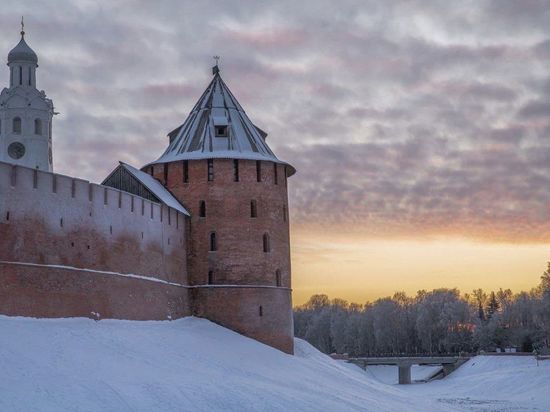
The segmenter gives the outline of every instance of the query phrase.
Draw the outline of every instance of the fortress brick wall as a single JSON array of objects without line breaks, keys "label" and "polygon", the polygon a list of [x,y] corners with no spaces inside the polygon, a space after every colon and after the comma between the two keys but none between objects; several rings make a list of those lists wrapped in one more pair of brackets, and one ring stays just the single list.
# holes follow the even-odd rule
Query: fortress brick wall
[{"label": "fortress brick wall", "polygon": [[[210,160],[211,176],[209,181],[209,159],[156,164],[144,169],[167,187],[191,213],[188,244],[188,261],[191,285],[195,286],[193,291],[194,313],[289,353],[293,353],[293,329],[291,291],[291,277],[286,166],[269,161],[239,160],[236,164],[233,159],[214,159]],[[264,250],[264,235],[268,236],[268,250]],[[215,250],[212,250],[211,236],[215,232]],[[253,201],[255,212],[251,212]]]},{"label": "fortress brick wall", "polygon": [[[225,284],[277,286],[277,270],[281,278],[281,286],[290,288],[290,254],[287,187],[284,166],[265,161],[260,162],[260,182],[257,173],[257,162],[252,160],[238,160],[239,180],[235,181],[233,159],[213,159],[213,181],[208,181],[208,160],[190,160],[187,164],[187,179],[184,179],[184,162],[177,162],[154,165],[154,177],[165,185],[191,213],[188,251],[190,283],[196,285],[208,283],[208,273],[212,272],[213,284]],[[212,232],[216,234],[217,251],[210,251],[210,236]],[[269,252],[263,252],[263,234],[269,235]],[[256,203],[256,217],[251,216],[251,201]],[[274,167],[278,168],[276,185],[274,174]],[[205,208],[201,214],[201,202]]]},{"label": "fortress brick wall", "polygon": [[110,188],[77,179],[4,163],[0,163],[0,313],[12,315],[37,316],[95,316],[134,319],[162,319],[179,317],[192,314],[187,279],[185,217],[171,208]]},{"label": "fortress brick wall", "polygon": [[293,340],[293,326],[291,290],[283,287],[278,287],[213,285],[193,288],[194,314],[208,319],[240,333],[288,353],[292,354],[294,349]]},{"label": "fortress brick wall", "polygon": [[[278,165],[279,180],[275,186],[273,162],[262,162],[260,182],[257,182],[256,161],[239,161],[239,182],[232,182],[233,160],[214,160],[215,181],[207,182],[207,160],[190,162],[188,182],[183,184],[183,162],[170,164],[166,170],[169,188],[190,209],[192,217],[188,218],[169,208],[109,187],[97,185],[81,180],[0,162],[0,314],[42,317],[64,317],[77,316],[144,320],[177,318],[192,315],[204,317],[238,332],[289,353],[293,353],[293,335],[286,183],[283,166]],[[217,234],[217,251],[210,251],[209,236],[214,230]],[[269,252],[263,252],[263,233],[270,234]],[[256,200],[256,218],[251,217],[250,200]],[[206,202],[206,216],[201,217],[200,201]],[[163,183],[164,167],[156,165],[162,174],[155,176]],[[215,272],[209,280],[208,271]]]}]

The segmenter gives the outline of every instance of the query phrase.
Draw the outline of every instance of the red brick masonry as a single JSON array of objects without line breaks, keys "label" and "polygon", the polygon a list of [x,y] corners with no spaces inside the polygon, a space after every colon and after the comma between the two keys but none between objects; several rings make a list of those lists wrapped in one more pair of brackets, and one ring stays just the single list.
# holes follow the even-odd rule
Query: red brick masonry
[{"label": "red brick masonry", "polygon": [[159,320],[174,319],[191,315],[190,301],[187,288],[149,280],[118,276],[114,274],[74,269],[38,266],[0,262],[0,313],[15,316],[46,317],[74,317],[107,318],[139,320]]},{"label": "red brick masonry", "polygon": [[[182,163],[170,164],[168,170],[169,189],[191,210],[191,219],[169,208],[120,191],[73,178],[0,163],[0,313],[14,316],[111,318],[141,320],[173,319],[191,315],[202,316],[288,353],[293,353],[293,336],[286,184],[283,165],[277,165],[279,181],[275,186],[273,178],[273,163],[262,161],[262,182],[256,182],[256,165],[254,161],[240,161],[240,182],[232,182],[232,160],[215,160],[215,181],[207,182],[206,161],[190,161],[189,175],[190,183],[183,183]],[[218,234],[218,251],[209,253],[208,235],[212,230]],[[270,233],[270,253],[263,252],[262,234]],[[200,218],[198,207],[201,199],[206,200],[207,218]],[[258,217],[250,218],[250,202],[253,198],[257,202]],[[208,285],[208,270],[214,271],[213,285]],[[276,270],[281,272],[281,287],[276,286]]]}]

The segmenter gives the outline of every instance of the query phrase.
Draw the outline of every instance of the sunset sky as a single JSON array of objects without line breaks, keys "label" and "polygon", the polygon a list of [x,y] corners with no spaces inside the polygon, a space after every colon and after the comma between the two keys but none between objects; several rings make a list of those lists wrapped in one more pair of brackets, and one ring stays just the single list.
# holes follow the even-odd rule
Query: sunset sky
[{"label": "sunset sky", "polygon": [[[19,39],[21,14],[25,16],[26,39],[39,57],[38,85],[54,102],[59,115],[54,119],[54,167],[57,172],[100,182],[121,160],[138,167],[159,157],[167,145],[166,133],[182,123],[211,78],[212,55],[221,55],[222,76],[255,124],[270,133],[267,141],[279,158],[293,164],[299,172],[290,181],[291,227],[294,303],[301,304],[315,292],[362,303],[403,290],[412,294],[421,288],[456,287],[467,293],[474,288],[526,290],[536,285],[550,258],[550,1],[521,0],[479,1],[249,1],[27,1],[3,0],[0,15],[0,52],[5,57]],[[0,84],[8,85],[8,67],[1,65]]]}]

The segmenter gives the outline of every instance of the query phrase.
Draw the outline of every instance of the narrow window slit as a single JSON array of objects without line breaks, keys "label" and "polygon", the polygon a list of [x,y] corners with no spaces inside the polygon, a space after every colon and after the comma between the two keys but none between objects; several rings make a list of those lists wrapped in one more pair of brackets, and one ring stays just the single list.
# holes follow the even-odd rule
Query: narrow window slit
[{"label": "narrow window slit", "polygon": [[264,233],[263,238],[263,249],[264,253],[267,253],[271,251],[270,242],[270,238],[268,233]]},{"label": "narrow window slit", "polygon": [[210,235],[210,251],[212,252],[217,251],[218,246],[217,243],[217,237],[215,232],[212,232]]},{"label": "narrow window slit", "polygon": [[204,200],[201,200],[199,206],[199,217],[203,217],[202,218],[206,217],[206,204]]},{"label": "narrow window slit", "polygon": [[189,165],[187,160],[184,160],[183,163],[183,181],[184,183],[188,183],[189,181]]},{"label": "narrow window slit", "polygon": [[256,200],[251,200],[250,205],[250,210],[251,218],[256,218],[257,216],[257,205]]},{"label": "narrow window slit", "polygon": [[256,161],[256,172],[257,182],[261,182],[262,181],[261,170],[261,161]]},{"label": "narrow window slit", "polygon": [[233,179],[235,182],[239,182],[239,160],[235,159],[233,161],[233,170],[234,174]]}]

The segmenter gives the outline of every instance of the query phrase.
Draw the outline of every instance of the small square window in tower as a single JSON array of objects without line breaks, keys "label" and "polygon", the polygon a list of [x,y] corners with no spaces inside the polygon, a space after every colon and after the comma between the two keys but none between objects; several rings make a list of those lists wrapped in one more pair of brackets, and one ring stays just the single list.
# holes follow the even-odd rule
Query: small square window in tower
[{"label": "small square window in tower", "polygon": [[228,126],[216,126],[215,129],[215,136],[218,137],[228,137]]},{"label": "small square window in tower", "polygon": [[214,116],[213,119],[215,133],[215,137],[228,137],[229,133],[229,131],[228,122],[226,117],[216,116]]}]

